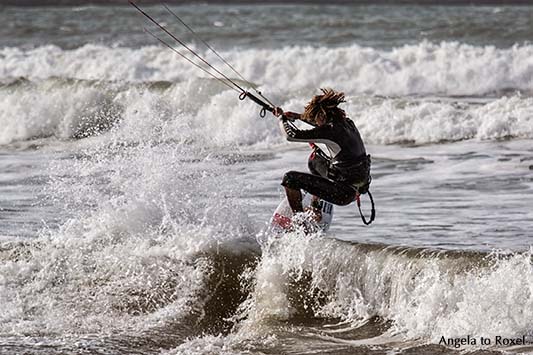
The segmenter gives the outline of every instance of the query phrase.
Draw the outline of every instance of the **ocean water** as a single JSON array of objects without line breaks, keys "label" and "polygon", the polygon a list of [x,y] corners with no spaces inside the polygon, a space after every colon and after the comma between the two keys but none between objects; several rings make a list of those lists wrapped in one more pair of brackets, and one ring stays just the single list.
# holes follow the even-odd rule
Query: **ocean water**
[{"label": "ocean water", "polygon": [[[271,101],[287,110],[299,111],[324,86],[346,92],[345,110],[358,126],[373,160],[371,189],[376,201],[377,219],[369,228],[362,224],[355,206],[337,207],[330,231],[306,235],[298,229],[281,237],[268,234],[268,219],[283,196],[279,183],[286,170],[306,170],[308,146],[283,140],[273,116],[259,117],[260,108],[175,55],[144,32],[143,27],[155,29],[131,7],[0,7],[0,109],[0,354],[392,354],[533,353],[533,80],[533,6],[458,6],[185,5],[171,7]],[[232,79],[236,76],[160,6],[146,6],[147,11]],[[441,340],[469,337],[477,344],[443,346]],[[526,345],[496,344],[496,337],[526,339]],[[369,202],[363,197],[363,211],[369,213]],[[492,343],[480,345],[481,336]]]}]

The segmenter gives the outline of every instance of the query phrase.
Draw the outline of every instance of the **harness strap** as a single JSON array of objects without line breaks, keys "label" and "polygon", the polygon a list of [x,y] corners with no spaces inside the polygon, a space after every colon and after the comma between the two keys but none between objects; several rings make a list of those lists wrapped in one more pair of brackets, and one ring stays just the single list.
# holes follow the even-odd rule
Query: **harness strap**
[{"label": "harness strap", "polygon": [[[375,208],[375,204],[372,195],[368,189],[366,192],[370,198],[371,206],[371,215],[369,220],[366,219],[363,213],[361,207],[360,194],[357,190],[355,200],[356,200],[360,215],[362,220],[365,225],[370,225],[375,219],[376,213]],[[314,143],[310,142],[309,144],[313,151],[311,155],[311,159],[314,159],[316,154],[321,155],[327,159],[327,157],[323,151]],[[359,161],[355,164],[359,165],[365,162],[370,160],[370,155],[365,155],[359,159]],[[368,183],[370,185],[371,176]]]},{"label": "harness strap", "polygon": [[371,203],[371,215],[369,220],[367,221],[361,209],[361,206],[360,195],[357,191],[356,196],[356,200],[360,215],[364,224],[366,225],[370,225],[374,220],[376,215],[374,201],[371,193],[368,191],[367,193],[370,199]]}]

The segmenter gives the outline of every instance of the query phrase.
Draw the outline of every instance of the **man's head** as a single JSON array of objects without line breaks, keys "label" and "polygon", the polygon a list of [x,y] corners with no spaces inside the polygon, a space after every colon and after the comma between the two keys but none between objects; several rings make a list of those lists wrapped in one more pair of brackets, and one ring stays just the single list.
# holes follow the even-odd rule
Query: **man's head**
[{"label": "man's head", "polygon": [[314,96],[312,100],[307,105],[302,115],[303,120],[317,124],[319,126],[330,122],[337,119],[344,119],[346,116],[344,111],[338,107],[339,104],[345,102],[344,97],[345,99],[344,93],[340,92],[336,92],[331,89],[327,88],[321,90],[324,94]]}]

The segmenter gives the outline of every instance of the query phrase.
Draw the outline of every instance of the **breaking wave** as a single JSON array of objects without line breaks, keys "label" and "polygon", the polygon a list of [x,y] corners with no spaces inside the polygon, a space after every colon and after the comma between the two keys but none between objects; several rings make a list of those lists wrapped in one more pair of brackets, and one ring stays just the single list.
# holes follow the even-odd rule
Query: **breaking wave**
[{"label": "breaking wave", "polygon": [[[392,95],[415,95],[478,96],[516,90],[530,91],[533,86],[533,44],[517,45],[503,50],[492,46],[479,47],[455,42],[430,43],[423,42],[413,45],[406,45],[389,50],[382,50],[356,45],[335,48],[294,46],[277,49],[236,49],[222,53],[244,76],[253,82],[264,87],[268,93],[278,93],[282,98],[296,92],[311,94],[320,87],[331,86],[351,94]],[[13,48],[0,48],[0,79],[26,77],[31,79],[57,77],[96,80],[138,82],[155,81],[182,81],[205,75],[180,58],[166,48],[153,46],[136,49],[88,44],[73,50],[66,50],[50,45],[28,50]],[[213,54],[200,51],[210,61],[225,69]]]},{"label": "breaking wave", "polygon": [[[0,145],[49,137],[61,140],[79,139],[104,134],[112,130],[120,133],[124,139],[130,142],[142,141],[144,135],[150,132],[159,134],[161,139],[172,140],[175,134],[187,133],[187,139],[193,141],[203,137],[209,138],[204,144],[213,147],[219,146],[252,145],[270,146],[283,143],[275,119],[271,116],[261,119],[256,105],[249,101],[239,102],[235,92],[227,90],[214,79],[191,78],[181,82],[160,81],[156,82],[133,83],[54,78],[30,80],[21,78],[7,82],[0,86],[0,123],[3,128],[0,134]],[[492,99],[418,98],[388,98],[364,95],[349,95],[345,109],[358,126],[366,142],[376,144],[414,143],[422,144],[471,139],[488,140],[533,137],[533,98],[516,94]],[[295,92],[287,97],[277,96],[275,101],[288,110],[301,111],[308,100],[308,96]]]},{"label": "breaking wave", "polygon": [[516,337],[531,334],[533,324],[531,320],[533,307],[533,266],[530,252],[512,255],[469,252],[442,251],[374,245],[354,244],[319,238],[309,238],[304,235],[292,235],[268,246],[257,269],[250,320],[258,321],[254,317],[264,320],[270,317],[287,319],[306,309],[302,304],[291,304],[291,294],[294,290],[287,289],[287,278],[299,280],[308,277],[308,292],[318,302],[308,304],[314,315],[328,318],[346,320],[352,325],[361,325],[376,317],[391,321],[389,334],[400,335],[408,339],[424,339],[438,343],[441,336],[458,337],[467,334]]},{"label": "breaking wave", "polygon": [[[276,345],[275,337],[284,326],[309,327],[307,331],[344,341],[361,339],[357,331],[366,328],[366,337],[377,337],[384,344],[398,340],[437,344],[442,336],[452,338],[469,334],[475,336],[531,337],[533,328],[533,268],[530,252],[509,255],[429,250],[349,243],[296,233],[263,245],[262,251],[252,238],[216,240],[209,228],[188,229],[178,223],[168,221],[135,235],[122,233],[118,224],[111,229],[102,221],[87,232],[77,230],[78,238],[57,236],[39,244],[5,246],[1,253],[3,275],[9,275],[12,287],[2,292],[4,308],[1,314],[3,334],[68,334],[75,329],[78,334],[101,333],[118,342],[123,331],[134,332],[138,342],[149,339],[160,347],[186,353],[213,339],[208,336],[228,337],[220,344],[227,350]],[[312,349],[313,345],[305,342],[306,350]],[[72,226],[61,233],[74,232]],[[317,324],[330,324],[321,329]],[[173,232],[162,233],[165,228]]]}]

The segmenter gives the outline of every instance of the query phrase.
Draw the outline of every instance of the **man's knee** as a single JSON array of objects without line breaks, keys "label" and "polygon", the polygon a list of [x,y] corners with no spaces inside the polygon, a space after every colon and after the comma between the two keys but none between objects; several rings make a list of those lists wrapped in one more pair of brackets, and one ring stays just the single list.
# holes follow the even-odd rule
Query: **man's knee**
[{"label": "man's knee", "polygon": [[299,189],[298,178],[300,174],[299,172],[293,171],[288,171],[284,176],[282,180],[281,185],[285,187],[295,189]]},{"label": "man's knee", "polygon": [[352,194],[348,192],[345,192],[345,193],[338,197],[333,203],[340,206],[344,206],[348,205],[354,201],[355,199],[355,191],[352,196]]}]

